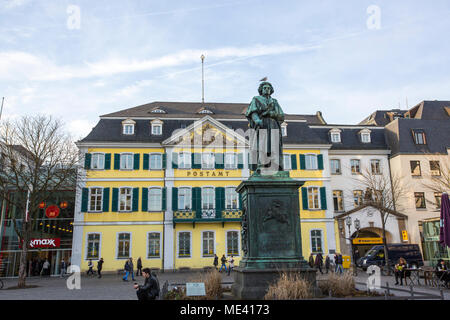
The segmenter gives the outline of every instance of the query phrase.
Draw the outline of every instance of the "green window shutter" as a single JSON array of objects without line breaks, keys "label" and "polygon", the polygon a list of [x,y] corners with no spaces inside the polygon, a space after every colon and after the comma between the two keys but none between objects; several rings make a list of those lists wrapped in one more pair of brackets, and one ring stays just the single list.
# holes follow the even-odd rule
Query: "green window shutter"
[{"label": "green window shutter", "polygon": [[140,166],[140,154],[136,153],[134,155],[134,170],[139,170]]},{"label": "green window shutter", "polygon": [[167,156],[164,152],[164,154],[162,154],[162,169],[166,169],[167,165]]},{"label": "green window shutter", "polygon": [[145,153],[143,155],[143,170],[149,170],[149,154]]},{"label": "green window shutter", "polygon": [[84,169],[86,169],[87,170],[91,168],[91,159],[92,155],[89,153],[85,153],[85,160]]},{"label": "green window shutter", "polygon": [[177,211],[178,209],[178,188],[173,187],[172,190],[172,211]]},{"label": "green window shutter", "polygon": [[238,161],[237,168],[239,169],[243,169],[244,167],[243,153],[239,153],[238,156]]},{"label": "green window shutter", "polygon": [[132,211],[135,212],[139,211],[138,204],[139,206],[139,188],[133,188],[133,192],[132,207]]},{"label": "green window shutter", "polygon": [[82,188],[82,195],[81,208],[81,212],[86,212],[88,211],[88,207],[89,189],[87,188]]},{"label": "green window shutter", "polygon": [[297,156],[296,154],[292,154],[291,157],[291,170],[297,170]]},{"label": "green window shutter", "polygon": [[324,168],[323,160],[323,156],[324,155],[320,154],[317,156],[318,166],[318,170],[323,170]]},{"label": "green window shutter", "polygon": [[114,154],[114,170],[120,170],[120,154]]},{"label": "green window shutter", "polygon": [[162,211],[166,211],[167,209],[167,189],[168,188],[164,187],[162,189]]},{"label": "green window shutter", "polygon": [[221,213],[222,211],[225,207],[225,188],[223,187],[216,187],[215,190],[215,201],[216,213],[216,217],[221,217]]},{"label": "green window shutter", "polygon": [[201,153],[191,153],[191,165],[192,169],[201,169]]},{"label": "green window shutter", "polygon": [[148,210],[148,193],[149,189],[146,187],[142,187],[142,212],[147,212]]},{"label": "green window shutter", "polygon": [[112,198],[111,211],[114,212],[118,212],[118,203],[119,189],[117,188],[113,188],[112,191]]},{"label": "green window shutter", "polygon": [[109,212],[109,204],[110,192],[110,188],[104,188],[103,191],[103,206],[102,211],[105,212]]},{"label": "green window shutter", "polygon": [[224,154],[222,153],[215,153],[215,169],[224,169]]},{"label": "green window shutter", "polygon": [[201,188],[199,187],[195,187],[193,188],[192,189],[192,210],[196,212],[196,216],[197,218],[201,218],[202,215],[201,210]]},{"label": "green window shutter", "polygon": [[299,155],[300,157],[300,168],[301,170],[305,170],[306,168],[306,162],[305,155],[301,154]]},{"label": "green window shutter", "polygon": [[105,162],[104,169],[106,170],[110,170],[111,168],[111,155],[112,154],[108,153],[106,154],[105,155]]},{"label": "green window shutter", "polygon": [[321,187],[320,190],[321,209],[323,210],[327,210],[326,192],[326,188],[325,187]]},{"label": "green window shutter", "polygon": [[308,194],[307,189],[308,188],[304,187],[302,189],[301,187],[302,193],[302,200],[303,210],[308,210]]},{"label": "green window shutter", "polygon": [[178,169],[178,153],[172,153],[172,168],[174,169]]}]

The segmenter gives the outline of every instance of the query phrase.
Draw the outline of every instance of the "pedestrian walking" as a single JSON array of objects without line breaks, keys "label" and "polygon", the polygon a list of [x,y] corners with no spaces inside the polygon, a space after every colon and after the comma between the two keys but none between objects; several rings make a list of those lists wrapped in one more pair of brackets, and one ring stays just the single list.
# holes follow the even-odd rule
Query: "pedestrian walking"
[{"label": "pedestrian walking", "polygon": [[42,269],[40,274],[41,276],[44,275],[48,275],[50,274],[49,270],[50,268],[50,264],[47,258],[43,264]]},{"label": "pedestrian walking", "polygon": [[323,257],[321,253],[322,252],[318,252],[315,259],[315,264],[314,262],[315,267],[319,269],[320,273],[323,274],[322,270],[323,262]]},{"label": "pedestrian walking", "polygon": [[129,259],[127,259],[124,266],[125,275],[124,276],[122,279],[124,280],[122,281],[128,281],[128,276],[130,272],[130,270]]},{"label": "pedestrian walking", "polygon": [[233,255],[231,255],[229,261],[228,271],[228,275],[230,275],[231,271],[234,267],[234,260]]},{"label": "pedestrian walking", "polygon": [[344,272],[343,265],[343,259],[342,254],[338,253],[337,256],[335,263],[336,263],[336,272],[337,272],[341,274]]},{"label": "pedestrian walking", "polygon": [[329,272],[330,267],[331,263],[331,259],[330,259],[329,255],[327,255],[325,260],[325,264],[326,274],[330,273]]},{"label": "pedestrian walking", "polygon": [[139,301],[144,301],[155,300],[159,295],[159,283],[156,277],[152,274],[150,269],[149,268],[145,268],[142,270],[143,274],[144,279],[145,277],[144,285],[140,285],[134,284],[134,288],[137,290],[136,293]]},{"label": "pedestrian walking", "polygon": [[214,260],[213,264],[216,270],[218,270],[218,257],[215,253]]},{"label": "pedestrian walking", "polygon": [[315,263],[313,253],[310,254],[308,265],[309,263],[310,268],[313,268],[314,266],[314,261]]},{"label": "pedestrian walking", "polygon": [[98,278],[101,278],[102,276],[101,274],[102,266],[104,262],[103,258],[102,258],[97,262],[97,266]]},{"label": "pedestrian walking", "polygon": [[64,277],[67,271],[67,263],[66,263],[64,258],[63,258],[60,264],[60,268],[61,274],[60,272],[60,277]]},{"label": "pedestrian walking", "polygon": [[222,272],[222,268],[225,268],[225,273],[227,270],[226,264],[227,260],[225,256],[225,255],[224,253],[221,259],[221,263],[222,263],[220,268],[219,271],[220,272]]},{"label": "pedestrian walking", "polygon": [[140,256],[137,261],[137,267],[136,276],[140,275],[141,277],[142,275],[142,261]]},{"label": "pedestrian walking", "polygon": [[134,267],[133,260],[130,256],[129,261],[130,273],[132,277],[132,280],[135,281],[134,274]]},{"label": "pedestrian walking", "polygon": [[88,268],[89,268],[87,272],[87,275],[94,275],[93,268],[94,264],[93,266],[92,259],[89,259],[88,264]]}]

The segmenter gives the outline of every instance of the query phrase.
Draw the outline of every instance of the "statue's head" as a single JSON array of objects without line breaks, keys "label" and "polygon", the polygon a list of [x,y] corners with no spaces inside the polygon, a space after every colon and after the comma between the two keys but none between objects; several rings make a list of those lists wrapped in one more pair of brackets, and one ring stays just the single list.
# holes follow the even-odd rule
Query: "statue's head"
[{"label": "statue's head", "polygon": [[259,86],[258,91],[260,95],[270,95],[274,93],[274,90],[271,84],[271,83],[264,81],[265,82],[261,82]]}]

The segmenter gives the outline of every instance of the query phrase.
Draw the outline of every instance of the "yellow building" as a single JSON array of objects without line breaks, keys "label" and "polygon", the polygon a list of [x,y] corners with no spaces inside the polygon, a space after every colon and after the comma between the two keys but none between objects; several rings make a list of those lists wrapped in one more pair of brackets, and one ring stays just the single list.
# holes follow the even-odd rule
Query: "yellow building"
[{"label": "yellow building", "polygon": [[[96,261],[102,256],[104,260],[103,271],[115,271],[123,268],[126,258],[131,257],[136,261],[140,256],[145,267],[169,270],[184,268],[201,268],[213,265],[214,256],[234,256],[236,266],[242,256],[241,245],[241,199],[234,189],[251,174],[248,162],[248,127],[244,112],[246,104],[156,102],[101,116],[99,122],[87,137],[76,144],[85,156],[75,210],[72,263],[86,270],[89,259]],[[329,142],[309,126],[325,124],[319,112],[315,115],[286,115],[283,125],[284,165],[292,178],[307,181],[300,190],[301,228],[303,255],[306,259],[311,252],[333,253],[339,250],[338,231],[331,206],[330,175],[328,160]]]}]

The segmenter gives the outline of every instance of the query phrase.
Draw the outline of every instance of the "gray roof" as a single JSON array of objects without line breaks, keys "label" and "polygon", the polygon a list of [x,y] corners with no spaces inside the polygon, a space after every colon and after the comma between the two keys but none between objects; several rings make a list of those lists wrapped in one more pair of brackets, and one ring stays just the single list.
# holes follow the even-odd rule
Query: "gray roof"
[{"label": "gray roof", "polygon": [[332,144],[331,150],[385,150],[389,149],[385,139],[385,128],[375,128],[368,126],[362,127],[371,130],[371,143],[365,143],[361,142],[360,136],[359,132],[363,129],[359,126],[358,128],[346,126],[337,126],[339,125],[335,126],[341,130],[341,143],[331,143],[330,130],[333,129],[329,126],[325,127],[315,127],[313,129],[320,138],[327,141]]},{"label": "gray roof", "polygon": [[[102,118],[110,117],[138,119],[139,118],[157,117],[162,119],[167,118],[200,118],[204,116],[204,114],[199,114],[199,111],[206,109],[212,112],[211,117],[225,119],[241,119],[245,120],[245,111],[249,104],[247,103],[212,103],[206,102],[202,104],[201,102],[153,102],[150,103],[131,108],[126,109],[100,116]],[[320,112],[315,115],[311,115],[285,114],[285,120],[305,120],[311,124],[325,124]],[[151,111],[158,109],[165,111],[167,113],[155,113]]]},{"label": "gray roof", "polygon": [[[386,126],[386,136],[387,142],[392,151],[391,157],[400,153],[407,154],[417,154],[432,153],[447,154],[447,148],[450,148],[450,120],[433,120],[411,119],[404,118],[396,120]],[[425,132],[426,144],[424,145],[416,145],[414,140],[413,133],[413,129],[421,129]]]}]

